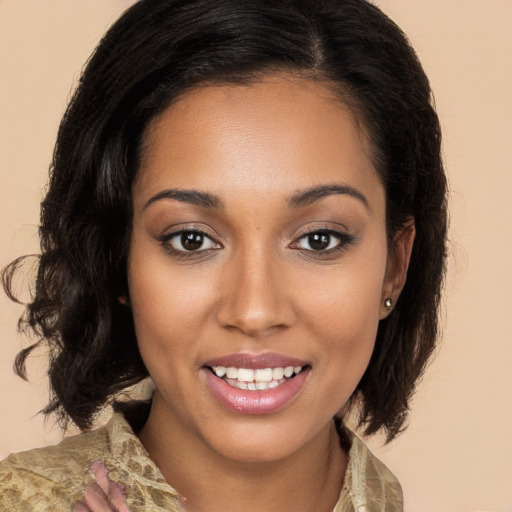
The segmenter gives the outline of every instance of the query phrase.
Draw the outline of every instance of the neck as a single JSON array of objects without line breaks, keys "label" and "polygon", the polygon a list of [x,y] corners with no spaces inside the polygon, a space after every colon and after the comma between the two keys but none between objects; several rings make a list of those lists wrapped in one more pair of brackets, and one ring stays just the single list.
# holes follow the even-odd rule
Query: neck
[{"label": "neck", "polygon": [[231,460],[212,450],[190,432],[185,432],[172,422],[162,420],[162,413],[154,404],[146,424],[139,434],[140,439],[168,482],[184,497],[186,512],[254,512],[263,510],[270,512],[302,511],[307,512],[331,512],[338,500],[348,460],[347,455],[340,446],[340,441],[333,421],[327,425],[306,445],[296,452],[282,459],[265,461],[251,461]]}]

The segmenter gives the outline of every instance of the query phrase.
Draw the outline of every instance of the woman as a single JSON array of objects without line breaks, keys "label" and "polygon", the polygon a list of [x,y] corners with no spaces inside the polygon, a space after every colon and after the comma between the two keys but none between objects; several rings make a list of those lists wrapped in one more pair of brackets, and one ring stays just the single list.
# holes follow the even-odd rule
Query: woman
[{"label": "woman", "polygon": [[[120,403],[107,426],[66,440],[57,446],[9,456],[0,466],[0,510],[216,510],[402,511],[401,488],[394,477],[343,424],[352,411],[367,436],[384,429],[390,441],[403,430],[409,400],[436,342],[438,306],[444,268],[446,227],[446,183],[440,156],[440,133],[427,78],[402,32],[375,7],[363,0],[196,0],[143,0],[133,5],[107,33],[87,66],[60,127],[47,196],[41,205],[41,254],[34,301],[27,308],[26,321],[49,347],[52,400],[45,410],[88,431],[96,414],[126,388],[150,376],[156,388],[150,403]],[[7,292],[19,261],[3,272]],[[17,356],[20,374],[29,349]]]}]

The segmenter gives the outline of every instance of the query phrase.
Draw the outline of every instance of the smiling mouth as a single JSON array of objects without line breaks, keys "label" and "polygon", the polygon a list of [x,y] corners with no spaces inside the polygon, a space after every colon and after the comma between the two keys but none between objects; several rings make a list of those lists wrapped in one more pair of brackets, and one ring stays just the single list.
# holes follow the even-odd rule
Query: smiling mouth
[{"label": "smiling mouth", "polygon": [[254,369],[219,366],[208,367],[212,373],[232,387],[244,390],[256,391],[261,390],[273,389],[292,379],[304,370],[310,366],[307,365],[294,367],[292,366],[281,367]]}]

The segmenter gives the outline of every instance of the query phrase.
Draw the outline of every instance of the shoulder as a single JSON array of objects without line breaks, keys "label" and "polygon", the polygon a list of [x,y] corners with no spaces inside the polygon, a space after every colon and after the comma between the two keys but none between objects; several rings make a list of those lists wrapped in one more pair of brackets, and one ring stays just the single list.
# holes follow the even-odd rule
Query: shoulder
[{"label": "shoulder", "polygon": [[102,427],[96,431],[67,438],[57,445],[12,454],[0,462],[0,512],[17,510],[21,512],[30,511],[56,511],[65,510],[69,512],[72,503],[82,498],[85,484],[88,478],[88,470],[93,461],[109,455],[107,427]]},{"label": "shoulder", "polygon": [[150,458],[128,422],[121,414],[115,412],[110,421],[103,427],[89,433],[84,433],[65,439],[58,445],[12,454],[0,463],[0,512],[70,512],[72,504],[83,499],[85,487],[93,482],[93,477],[88,470],[94,461],[101,461],[109,472],[109,478],[125,486],[128,498],[128,505],[133,512],[147,510],[167,512],[182,510],[176,492],[166,481],[156,465]]},{"label": "shoulder", "polygon": [[362,511],[373,510],[381,512],[403,512],[403,493],[399,482],[393,474],[369,449],[356,435],[350,432],[351,444],[349,455],[349,462],[346,473],[344,486],[342,492],[342,499],[350,503],[355,511]]}]

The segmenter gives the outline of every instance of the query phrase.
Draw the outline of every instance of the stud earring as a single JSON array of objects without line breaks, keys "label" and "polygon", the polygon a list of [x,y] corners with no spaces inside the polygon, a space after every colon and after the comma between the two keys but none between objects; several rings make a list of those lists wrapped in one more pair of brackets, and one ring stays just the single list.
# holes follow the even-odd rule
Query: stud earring
[{"label": "stud earring", "polygon": [[119,304],[123,305],[124,306],[130,307],[130,305],[129,301],[127,297],[123,295],[124,296],[119,296],[118,299]]},{"label": "stud earring", "polygon": [[393,304],[392,298],[390,297],[385,299],[384,304],[386,308],[388,310],[392,308]]}]

